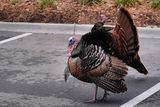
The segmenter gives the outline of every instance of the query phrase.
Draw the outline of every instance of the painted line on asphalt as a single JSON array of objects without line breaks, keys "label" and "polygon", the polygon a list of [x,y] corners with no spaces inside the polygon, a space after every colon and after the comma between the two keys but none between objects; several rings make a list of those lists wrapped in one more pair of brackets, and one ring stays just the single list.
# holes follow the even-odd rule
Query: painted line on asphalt
[{"label": "painted line on asphalt", "polygon": [[144,100],[152,95],[160,90],[160,82],[158,83],[152,87],[141,94],[132,99],[126,103],[120,106],[121,107],[132,107],[136,105]]},{"label": "painted line on asphalt", "polygon": [[23,33],[25,34],[18,35],[14,37],[0,41],[0,44],[2,44],[15,40],[28,36],[33,34],[31,33]]}]

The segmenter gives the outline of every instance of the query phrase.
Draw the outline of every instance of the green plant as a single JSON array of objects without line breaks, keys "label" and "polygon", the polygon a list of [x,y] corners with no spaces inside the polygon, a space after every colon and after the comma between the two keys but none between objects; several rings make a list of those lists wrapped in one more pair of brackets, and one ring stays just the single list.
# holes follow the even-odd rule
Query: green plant
[{"label": "green plant", "polygon": [[51,6],[55,4],[56,0],[38,0],[38,4],[40,7],[44,7]]},{"label": "green plant", "polygon": [[160,0],[153,0],[152,3],[152,7],[156,8],[160,8]]},{"label": "green plant", "polygon": [[115,0],[116,5],[121,6],[128,6],[133,5],[138,2],[139,4],[139,0]]},{"label": "green plant", "polygon": [[102,2],[102,0],[79,0],[77,1],[84,5],[90,5],[97,4]]},{"label": "green plant", "polygon": [[21,0],[11,0],[11,4],[14,5],[15,5],[21,2]]}]

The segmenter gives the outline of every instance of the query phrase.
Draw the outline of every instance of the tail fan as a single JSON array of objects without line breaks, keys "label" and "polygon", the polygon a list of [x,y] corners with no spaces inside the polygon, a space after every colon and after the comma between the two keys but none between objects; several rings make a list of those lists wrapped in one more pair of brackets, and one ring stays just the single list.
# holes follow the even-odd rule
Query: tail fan
[{"label": "tail fan", "polygon": [[[139,42],[137,30],[132,18],[128,11],[124,8],[120,8],[120,9],[116,25],[113,32],[112,31],[112,36],[114,43],[114,47],[120,58],[124,59],[125,62],[129,65],[137,70],[141,73],[147,74],[148,72],[144,66],[141,62],[141,61],[138,54],[139,48]],[[137,67],[141,66],[141,70]],[[135,64],[136,63],[138,64]],[[138,65],[139,64],[141,65]]]},{"label": "tail fan", "polygon": [[130,65],[137,70],[137,71],[146,75],[148,72],[144,65],[143,64],[140,60],[135,59],[134,61],[133,59],[133,61]]}]

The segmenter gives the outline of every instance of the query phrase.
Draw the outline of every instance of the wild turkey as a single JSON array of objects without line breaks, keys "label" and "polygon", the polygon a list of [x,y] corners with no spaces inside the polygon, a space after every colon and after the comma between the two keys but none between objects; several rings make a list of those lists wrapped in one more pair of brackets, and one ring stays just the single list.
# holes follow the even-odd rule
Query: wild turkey
[{"label": "wild turkey", "polygon": [[80,55],[73,58],[71,56],[72,52],[76,47],[78,43],[78,39],[75,37],[70,37],[69,40],[68,57],[68,62],[67,66],[65,70],[65,79],[66,81],[70,73],[75,77],[80,80],[85,82],[92,83],[96,84],[96,89],[94,97],[92,101],[97,101],[96,95],[97,97],[97,91],[98,87],[101,87],[105,91],[102,99],[105,99],[107,95],[107,91],[110,91],[114,93],[119,93],[127,91],[127,88],[123,81],[124,81],[124,78],[127,74],[127,69],[128,71],[126,64],[121,60],[115,57],[108,54],[99,46],[91,44],[92,45],[85,44],[81,45],[83,46],[80,53],[78,54]]},{"label": "wild turkey", "polygon": [[96,102],[97,88],[100,87],[105,91],[103,98],[103,99],[107,96],[107,91],[110,91],[114,93],[119,93],[127,91],[127,88],[123,81],[125,76],[127,75],[127,69],[128,71],[126,64],[127,64],[136,69],[141,73],[147,74],[148,72],[142,63],[141,64],[140,58],[138,54],[139,46],[138,36],[136,28],[130,15],[128,11],[123,8],[121,8],[120,7],[119,14],[116,26],[112,32],[109,28],[103,27],[103,23],[105,22],[100,22],[96,23],[90,32],[86,34],[81,37],[80,41],[75,37],[73,37],[69,38],[68,53],[68,62],[67,66],[65,70],[65,80],[67,80],[70,72],[73,76],[82,81],[96,84],[96,89],[94,99]]},{"label": "wild turkey", "polygon": [[82,37],[77,47],[72,54],[72,56],[74,56],[79,53],[81,46],[82,42],[84,42],[85,41],[88,45],[93,44],[95,44],[102,47],[105,51],[107,53],[114,56],[119,58],[125,62],[128,65],[134,68],[139,72],[145,74],[149,73],[148,72],[144,65],[142,63],[138,53],[139,49],[139,42],[137,30],[129,13],[126,9],[122,8],[120,8],[118,17],[116,25],[113,31],[112,30],[110,27],[105,27],[103,26],[105,21],[103,20],[105,20],[104,16],[101,22],[97,22],[93,27],[91,30],[91,32],[83,36]]}]

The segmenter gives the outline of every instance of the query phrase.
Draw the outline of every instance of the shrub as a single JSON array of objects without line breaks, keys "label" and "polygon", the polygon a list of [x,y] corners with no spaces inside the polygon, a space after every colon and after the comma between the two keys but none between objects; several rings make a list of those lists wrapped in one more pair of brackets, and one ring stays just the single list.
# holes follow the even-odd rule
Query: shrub
[{"label": "shrub", "polygon": [[160,0],[153,0],[152,3],[152,7],[156,8],[160,8]]},{"label": "shrub", "polygon": [[40,7],[44,7],[51,6],[55,4],[56,0],[38,0],[38,4]]},{"label": "shrub", "polygon": [[21,2],[21,0],[11,0],[11,4],[14,5],[15,5]]},{"label": "shrub", "polygon": [[97,4],[102,2],[102,0],[76,0],[79,2],[84,5],[90,5]]},{"label": "shrub", "polygon": [[115,0],[116,5],[121,6],[128,6],[133,5],[138,2],[139,4],[139,0]]}]

